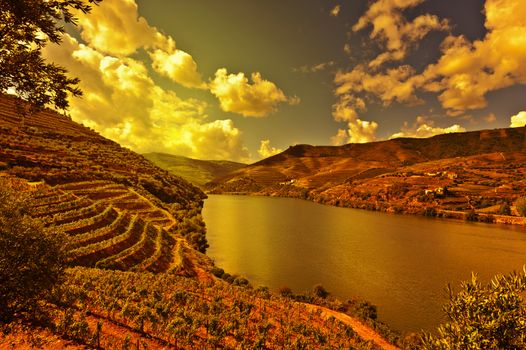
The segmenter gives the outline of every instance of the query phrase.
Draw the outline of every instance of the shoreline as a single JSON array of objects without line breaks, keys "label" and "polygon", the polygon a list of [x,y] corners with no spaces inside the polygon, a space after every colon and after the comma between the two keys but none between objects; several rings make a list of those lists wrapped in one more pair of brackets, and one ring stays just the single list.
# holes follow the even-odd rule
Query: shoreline
[{"label": "shoreline", "polygon": [[468,222],[511,226],[518,227],[526,227],[526,217],[504,215],[472,212],[447,210],[445,209],[434,208],[430,211],[425,210],[420,212],[396,211],[390,206],[378,206],[372,203],[350,203],[351,205],[334,204],[311,197],[305,198],[297,196],[289,196],[273,195],[245,192],[231,192],[213,193],[205,190],[206,195],[254,196],[276,198],[288,198],[304,200],[318,204],[342,208],[355,209],[370,211],[375,211],[389,214],[418,216]]}]

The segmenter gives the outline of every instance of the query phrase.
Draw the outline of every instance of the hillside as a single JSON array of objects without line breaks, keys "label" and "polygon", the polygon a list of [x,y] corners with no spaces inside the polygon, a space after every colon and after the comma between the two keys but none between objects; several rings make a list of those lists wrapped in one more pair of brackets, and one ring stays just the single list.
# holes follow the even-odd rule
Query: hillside
[{"label": "hillside", "polygon": [[215,160],[201,160],[163,153],[148,153],[143,156],[159,167],[168,171],[173,174],[181,177],[197,186],[202,187],[207,183],[218,177],[220,177],[246,166],[246,164],[229,161]]},{"label": "hillside", "polygon": [[16,99],[3,95],[0,99],[0,175],[9,182],[16,182],[20,190],[33,193],[32,216],[40,219],[47,226],[53,225],[71,236],[68,243],[70,265],[109,267],[122,270],[179,271],[193,275],[210,264],[205,256],[200,256],[193,248],[204,251],[206,245],[204,224],[199,214],[205,195],[190,183],[157,167],[141,156],[129,150],[60,114],[47,110],[29,114],[22,120],[16,112]]},{"label": "hillside", "polygon": [[511,203],[526,191],[526,127],[440,135],[425,139],[403,138],[364,144],[350,144],[342,146],[320,146],[300,145],[294,146],[279,154],[256,163],[217,179],[209,187],[210,193],[246,193],[304,198],[328,204],[385,211],[466,217],[467,213],[473,211],[481,220],[511,222],[515,219],[487,215],[499,214],[502,204]]}]

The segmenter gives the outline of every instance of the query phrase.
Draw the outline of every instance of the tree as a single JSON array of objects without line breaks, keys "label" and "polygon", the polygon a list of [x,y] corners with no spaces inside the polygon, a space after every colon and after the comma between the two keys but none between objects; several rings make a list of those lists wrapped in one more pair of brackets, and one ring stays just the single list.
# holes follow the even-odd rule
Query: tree
[{"label": "tree", "polygon": [[58,281],[62,274],[65,260],[64,245],[64,235],[50,229],[45,229],[40,221],[32,218],[28,214],[28,196],[12,188],[13,184],[0,179],[0,317],[0,321],[10,321],[17,313],[35,311],[38,307],[38,301],[47,296]]},{"label": "tree", "polygon": [[314,295],[320,298],[326,299],[329,295],[330,293],[320,284],[318,284],[313,287],[313,291]]},{"label": "tree", "polygon": [[69,92],[74,96],[81,96],[81,91],[77,86],[79,79],[67,77],[65,69],[52,63],[48,63],[43,59],[41,51],[48,41],[54,43],[61,43],[61,36],[65,31],[63,23],[76,24],[76,19],[72,11],[89,12],[91,8],[90,4],[97,4],[102,0],[63,0],[53,1],[31,0],[0,0],[0,65],[0,92],[5,92],[10,89],[15,91],[18,96],[31,103],[34,107],[39,108],[50,105],[58,109],[67,109],[69,105],[67,98]]},{"label": "tree", "polygon": [[471,281],[462,282],[460,292],[455,295],[452,289],[448,286],[449,302],[443,307],[449,322],[439,327],[437,335],[426,334],[423,338],[423,349],[482,349],[486,350],[499,349],[526,349],[526,307],[523,298],[526,287],[526,268],[520,273],[512,273],[506,276],[502,275],[496,275],[488,285],[482,285],[474,274]]},{"label": "tree", "polygon": [[521,216],[526,216],[526,197],[521,197],[517,199],[515,203],[515,206],[518,212]]}]

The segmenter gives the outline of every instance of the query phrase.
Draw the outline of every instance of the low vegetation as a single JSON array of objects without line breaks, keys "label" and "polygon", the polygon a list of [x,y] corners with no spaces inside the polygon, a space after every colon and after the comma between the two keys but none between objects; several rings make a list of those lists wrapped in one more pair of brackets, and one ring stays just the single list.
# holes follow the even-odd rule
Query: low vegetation
[{"label": "low vegetation", "polygon": [[40,220],[31,218],[28,214],[29,210],[27,196],[17,191],[18,189],[0,178],[0,322],[10,321],[17,315],[37,312],[42,300],[47,298],[55,285],[62,277],[65,264],[64,235],[52,228],[45,228]]},{"label": "low vegetation", "polygon": [[478,350],[505,349],[526,349],[526,307],[524,296],[526,289],[526,269],[520,273],[514,273],[507,275],[496,275],[489,284],[482,285],[474,274],[471,281],[462,282],[459,293],[455,294],[452,289],[448,287],[449,301],[444,308],[448,322],[438,328],[437,334],[426,334],[423,338],[420,348],[433,350],[460,349]]}]

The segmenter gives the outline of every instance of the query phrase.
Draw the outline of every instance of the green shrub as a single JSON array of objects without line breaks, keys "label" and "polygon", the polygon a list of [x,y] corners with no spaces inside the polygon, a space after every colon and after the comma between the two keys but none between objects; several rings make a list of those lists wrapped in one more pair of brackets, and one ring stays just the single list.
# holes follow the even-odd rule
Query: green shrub
[{"label": "green shrub", "polygon": [[27,208],[29,199],[23,192],[12,189],[10,182],[0,180],[0,316],[0,320],[9,321],[17,314],[24,312],[31,312],[38,309],[39,300],[47,297],[62,275],[65,260],[64,245],[64,235],[50,229],[45,229],[40,221],[29,217]]},{"label": "green shrub", "polygon": [[526,197],[521,197],[517,199],[515,203],[515,206],[518,212],[521,216],[526,216]]},{"label": "green shrub", "polygon": [[330,293],[320,284],[318,284],[314,286],[313,291],[314,295],[316,296],[324,299],[328,297]]},{"label": "green shrub", "polygon": [[423,335],[423,349],[469,349],[477,350],[488,349],[526,349],[526,306],[524,302],[524,293],[526,289],[526,269],[520,273],[513,273],[507,276],[501,275],[495,276],[491,282],[483,286],[473,274],[471,281],[462,282],[459,294],[455,294],[450,286],[448,288],[449,302],[443,307],[449,321],[439,327],[436,335],[427,334]]}]

